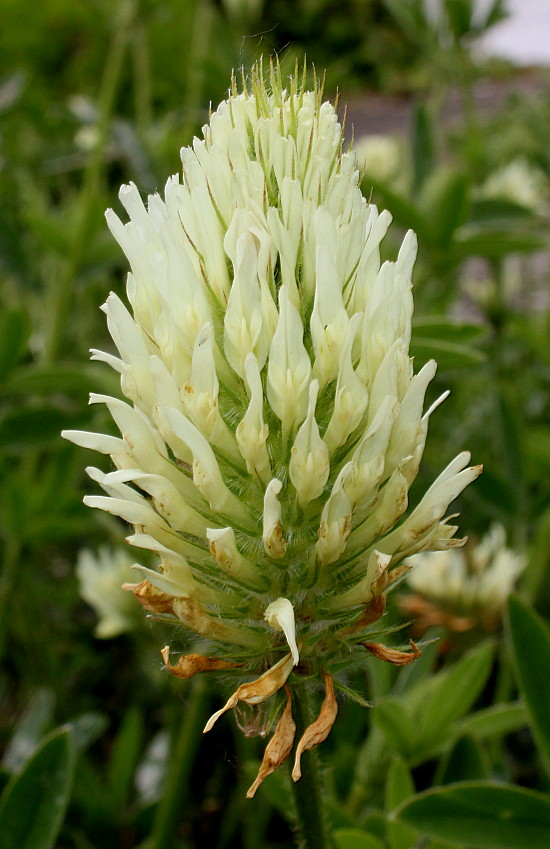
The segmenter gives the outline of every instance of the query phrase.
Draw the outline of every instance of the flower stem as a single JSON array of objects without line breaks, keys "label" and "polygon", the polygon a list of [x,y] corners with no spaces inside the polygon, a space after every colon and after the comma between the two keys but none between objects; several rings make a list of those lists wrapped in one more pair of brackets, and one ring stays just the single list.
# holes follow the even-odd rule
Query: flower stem
[{"label": "flower stem", "polygon": [[[303,754],[301,763],[302,777],[296,782],[292,782],[297,821],[297,844],[300,849],[334,849],[326,813],[326,798],[322,771],[317,750],[311,750]],[[304,731],[314,720],[309,694],[305,685],[293,686],[293,713],[297,728],[296,739],[299,740]]]},{"label": "flower stem", "polygon": [[185,714],[181,719],[180,730],[175,740],[166,778],[166,784],[164,794],[158,805],[151,835],[145,845],[147,849],[172,849],[187,794],[187,788],[196,753],[201,740],[201,734],[206,712],[206,702],[208,698],[208,691],[204,681],[198,680],[194,683]]}]

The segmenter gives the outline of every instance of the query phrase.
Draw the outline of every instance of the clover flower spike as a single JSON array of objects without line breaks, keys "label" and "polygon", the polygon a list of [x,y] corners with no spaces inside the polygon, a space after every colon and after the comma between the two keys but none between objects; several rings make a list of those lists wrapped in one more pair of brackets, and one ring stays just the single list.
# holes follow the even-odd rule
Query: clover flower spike
[{"label": "clover flower spike", "polygon": [[[67,431],[67,439],[111,457],[112,471],[89,473],[106,494],[85,497],[86,502],[134,526],[128,542],[153,554],[158,567],[143,569],[138,596],[154,615],[195,632],[206,654],[190,655],[179,672],[215,669],[222,657],[244,681],[206,727],[239,702],[255,706],[304,678],[326,682],[325,713],[298,753],[325,738],[337,713],[334,692],[342,668],[369,658],[363,644],[380,638],[384,596],[404,558],[426,550],[444,550],[460,544],[446,516],[447,507],[481,471],[464,452],[451,462],[412,511],[408,511],[409,490],[418,473],[434,403],[425,413],[425,395],[437,367],[430,361],[416,375],[409,353],[413,305],[411,276],[417,249],[415,233],[407,233],[395,261],[380,262],[380,245],[392,218],[362,197],[355,153],[343,146],[343,128],[317,82],[309,91],[298,68],[285,87],[277,64],[267,76],[258,65],[211,115],[202,136],[181,151],[182,175],[168,178],[164,192],[143,199],[135,184],[124,185],[119,193],[127,221],[109,209],[106,223],[128,258],[127,304],[111,293],[103,309],[118,354],[92,352],[119,373],[124,400],[94,395],[92,402],[107,405],[121,437]],[[264,768],[270,769],[288,747],[290,723],[287,715]]]}]

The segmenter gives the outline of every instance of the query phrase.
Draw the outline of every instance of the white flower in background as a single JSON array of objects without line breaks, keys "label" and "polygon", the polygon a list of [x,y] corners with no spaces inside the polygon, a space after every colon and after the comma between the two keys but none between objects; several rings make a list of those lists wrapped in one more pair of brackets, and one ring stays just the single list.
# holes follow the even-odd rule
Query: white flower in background
[{"label": "white flower in background", "polygon": [[[109,209],[106,221],[130,261],[127,289],[130,311],[114,293],[103,307],[119,356],[94,350],[92,356],[119,371],[126,401],[94,394],[90,402],[106,404],[120,431],[120,437],[71,431],[64,436],[110,457],[114,471],[87,470],[106,493],[84,499],[135,526],[128,542],[159,554],[158,570],[144,570],[136,593],[147,608],[194,631],[244,673],[263,673],[238,687],[225,706],[258,705],[301,676],[323,675],[327,692],[321,731],[305,738],[301,751],[324,739],[336,714],[331,672],[365,656],[370,624],[383,613],[383,596],[404,557],[428,549],[445,549],[462,544],[445,516],[448,506],[481,471],[464,452],[452,461],[406,518],[409,488],[417,475],[431,415],[441,398],[424,413],[425,393],[437,367],[431,361],[415,375],[409,349],[413,305],[411,275],[416,253],[416,237],[408,232],[395,262],[380,263],[379,246],[392,219],[362,197],[355,153],[344,151],[337,115],[318,87],[308,92],[295,76],[284,90],[278,67],[272,69],[269,88],[257,66],[240,93],[235,86],[191,147],[182,149],[183,179],[170,177],[163,196],[150,195],[145,205],[135,185],[123,186],[119,196],[129,218],[125,224]],[[165,666],[181,677],[220,666],[221,660],[194,654],[172,666],[164,649]],[[279,733],[288,735],[291,724],[285,720]]]},{"label": "white flower in background", "polygon": [[353,143],[359,169],[366,177],[368,182],[369,177],[377,181],[387,183],[403,191],[407,191],[408,181],[407,170],[405,166],[406,152],[404,143],[399,137],[390,135],[378,135],[374,134],[362,136]]},{"label": "white flower in background", "polygon": [[96,637],[108,639],[135,629],[139,622],[137,614],[140,609],[130,594],[122,588],[123,583],[135,580],[135,572],[132,566],[133,561],[128,552],[104,546],[95,551],[84,549],[79,552],[76,569],[81,597],[95,610],[99,620],[95,631]]},{"label": "white flower in background", "polygon": [[483,198],[493,198],[511,201],[534,211],[542,211],[547,203],[549,191],[548,179],[542,170],[523,158],[517,158],[489,174],[479,190],[479,196]]},{"label": "white flower in background", "polygon": [[464,549],[418,554],[405,562],[412,569],[407,578],[407,587],[429,604],[428,608],[422,601],[411,599],[403,601],[412,613],[427,616],[427,623],[448,624],[453,630],[466,630],[478,624],[491,628],[497,625],[504,606],[526,564],[524,556],[507,548],[504,527],[495,525],[479,543],[467,545]]}]

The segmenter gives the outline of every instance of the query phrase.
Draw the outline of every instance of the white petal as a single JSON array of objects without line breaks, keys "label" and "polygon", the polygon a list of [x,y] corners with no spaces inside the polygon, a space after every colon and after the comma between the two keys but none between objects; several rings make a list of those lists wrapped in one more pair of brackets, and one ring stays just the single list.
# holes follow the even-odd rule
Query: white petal
[{"label": "white petal", "polygon": [[263,524],[263,542],[266,553],[273,558],[279,558],[283,557],[286,549],[281,523],[281,505],[279,501],[278,496],[282,488],[282,482],[277,479],[273,479],[266,489],[264,497]]},{"label": "white petal", "polygon": [[269,354],[267,381],[267,397],[271,407],[283,425],[283,432],[289,432],[305,418],[308,402],[309,380],[311,372],[311,363],[303,341],[304,330],[300,314],[291,301],[287,287],[283,285],[279,291],[279,319]]},{"label": "white petal", "polygon": [[330,460],[328,447],[320,437],[319,430],[315,417],[315,409],[319,387],[318,380],[313,380],[310,385],[308,413],[305,420],[299,429],[292,447],[289,468],[289,476],[297,493],[300,506],[305,507],[312,500],[320,496],[324,490],[330,471]]},{"label": "white petal", "polygon": [[299,653],[296,641],[295,616],[292,603],[288,599],[280,597],[269,605],[265,610],[264,617],[268,624],[276,630],[283,631],[292,654],[295,667],[299,662]]}]

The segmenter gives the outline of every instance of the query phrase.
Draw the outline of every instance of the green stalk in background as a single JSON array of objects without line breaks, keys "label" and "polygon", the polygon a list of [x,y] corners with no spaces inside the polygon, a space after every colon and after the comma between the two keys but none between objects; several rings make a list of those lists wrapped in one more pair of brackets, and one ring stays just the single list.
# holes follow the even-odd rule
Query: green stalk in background
[{"label": "green stalk in background", "polygon": [[85,169],[73,229],[71,248],[62,271],[59,275],[51,277],[44,312],[45,319],[44,334],[45,339],[42,357],[44,364],[52,364],[59,356],[63,343],[66,323],[71,312],[73,287],[85,253],[91,216],[94,211],[104,164],[104,155],[111,121],[121,77],[130,31],[137,9],[135,0],[122,0],[117,10],[112,41],[108,51],[98,96],[98,115],[97,140]]},{"label": "green stalk in background", "polygon": [[209,700],[208,689],[205,681],[199,679],[193,683],[187,704],[181,716],[178,733],[173,743],[163,795],[157,807],[151,835],[142,849],[172,849],[183,809],[188,799],[188,789],[190,777],[201,740],[201,733]]}]

